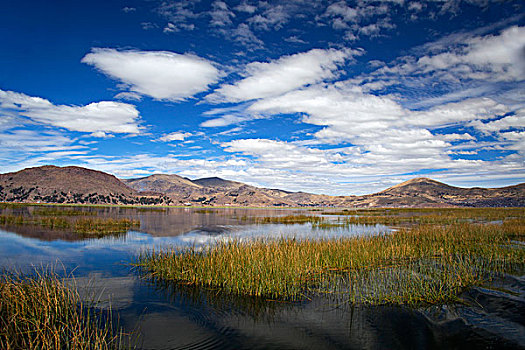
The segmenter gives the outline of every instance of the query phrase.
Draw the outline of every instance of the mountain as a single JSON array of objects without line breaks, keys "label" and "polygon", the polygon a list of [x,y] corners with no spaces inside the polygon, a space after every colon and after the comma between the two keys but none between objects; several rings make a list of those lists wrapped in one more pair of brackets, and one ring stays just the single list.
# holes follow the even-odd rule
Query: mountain
[{"label": "mountain", "polygon": [[67,167],[43,166],[0,175],[0,201],[13,202],[83,203],[90,204],[142,204],[187,205],[281,207],[300,206],[367,207],[451,207],[456,206],[479,207],[512,206],[525,206],[525,183],[501,188],[463,188],[451,186],[428,178],[416,178],[373,194],[358,196],[338,196],[320,195],[303,192],[290,192],[277,189],[261,188],[238,182],[212,177],[193,180],[173,174],[158,174],[140,178],[121,180],[107,173],[79,167]]},{"label": "mountain", "polygon": [[166,202],[167,198],[158,195],[148,196],[142,194],[125,184],[113,175],[102,172],[75,166],[64,167],[48,166],[29,168],[16,172],[0,174],[0,201],[15,202],[34,202],[67,203],[114,204],[134,204],[145,203],[158,204]]},{"label": "mountain", "polygon": [[204,187],[216,189],[221,189],[221,190],[238,188],[246,185],[242,183],[233,181],[225,180],[218,177],[210,177],[208,178],[204,178],[193,180],[193,183],[201,186]]},{"label": "mountain", "polygon": [[190,193],[203,187],[186,178],[176,175],[156,174],[147,177],[132,179],[124,179],[121,181],[137,191],[143,192],[172,193],[177,193],[186,192]]},{"label": "mountain", "polygon": [[356,206],[385,207],[435,207],[456,206],[479,207],[490,207],[505,206],[510,207],[525,206],[525,183],[517,185],[500,188],[463,188],[451,186],[428,178],[415,178],[374,194],[356,197],[353,203]]},{"label": "mountain", "polygon": [[282,200],[280,193],[288,194],[289,192],[276,190],[262,189],[239,182],[226,180],[216,177],[205,178],[192,180],[175,175],[157,174],[142,178],[123,180],[122,181],[137,191],[157,192],[168,196],[174,204],[183,205],[193,204],[194,205],[215,205],[226,206],[230,205],[239,206],[289,206],[298,205],[293,201]]}]

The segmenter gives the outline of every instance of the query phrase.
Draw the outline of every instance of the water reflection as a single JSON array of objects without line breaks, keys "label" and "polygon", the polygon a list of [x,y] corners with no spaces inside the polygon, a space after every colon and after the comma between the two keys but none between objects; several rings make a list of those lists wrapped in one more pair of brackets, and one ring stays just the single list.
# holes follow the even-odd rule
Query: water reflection
[{"label": "water reflection", "polygon": [[[66,279],[67,283],[76,285],[84,298],[99,300],[98,307],[105,308],[109,305],[118,312],[120,323],[127,331],[135,331],[139,338],[138,348],[155,349],[189,348],[254,349],[347,349],[378,348],[401,349],[407,348],[514,347],[523,345],[523,317],[507,318],[505,325],[513,327],[515,333],[494,332],[503,313],[485,293],[483,298],[477,295],[474,304],[488,300],[485,311],[463,306],[449,307],[447,313],[396,307],[352,307],[342,294],[318,295],[300,303],[282,303],[255,298],[229,296],[212,289],[196,288],[157,281],[144,280],[129,264],[140,250],[173,246],[201,246],[234,239],[245,240],[276,238],[317,239],[379,234],[388,232],[390,228],[380,225],[354,225],[324,229],[314,229],[311,224],[291,225],[274,224],[254,225],[243,217],[302,214],[311,215],[316,214],[306,210],[242,209],[201,210],[197,209],[173,208],[158,210],[140,210],[128,208],[97,208],[78,207],[69,209],[96,213],[102,217],[138,219],[141,223],[140,229],[99,239],[79,239],[71,232],[27,226],[5,227],[0,232],[0,267],[29,271],[34,266],[55,265],[59,273],[63,270],[66,276],[73,271],[75,279]],[[513,296],[508,299],[509,310],[516,310],[523,316],[524,280],[512,280],[520,297]],[[1,213],[17,215],[32,215],[35,207],[3,208]],[[497,312],[491,325],[481,313],[495,308]]]}]

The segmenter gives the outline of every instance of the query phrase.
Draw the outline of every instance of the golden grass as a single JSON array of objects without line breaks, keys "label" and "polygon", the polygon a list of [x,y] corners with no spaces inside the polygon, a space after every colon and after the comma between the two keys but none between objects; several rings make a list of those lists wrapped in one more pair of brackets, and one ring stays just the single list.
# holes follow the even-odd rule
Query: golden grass
[{"label": "golden grass", "polygon": [[65,286],[55,274],[50,272],[42,272],[30,277],[18,274],[5,274],[0,277],[0,349],[115,349],[121,347],[122,334],[114,330],[110,314],[103,315],[81,301],[78,292]]},{"label": "golden grass", "polygon": [[227,293],[256,296],[270,299],[299,300],[312,293],[346,293],[348,301],[378,304],[387,303],[407,304],[420,303],[437,303],[453,300],[463,289],[486,282],[495,274],[524,268],[525,250],[522,245],[515,245],[511,240],[523,240],[525,233],[524,220],[515,219],[499,224],[456,223],[449,225],[421,225],[386,235],[318,241],[280,240],[276,241],[244,243],[236,242],[222,243],[203,251],[192,249],[181,249],[144,252],[135,264],[155,279],[172,281],[178,283],[217,289]]},{"label": "golden grass", "polygon": [[58,216],[37,216],[9,215],[0,215],[0,225],[29,225],[40,226],[52,229],[70,229],[75,233],[83,237],[104,237],[102,236],[128,232],[131,228],[140,226],[140,221],[136,220],[124,219],[100,218],[72,218],[72,215],[66,215],[66,217]]}]

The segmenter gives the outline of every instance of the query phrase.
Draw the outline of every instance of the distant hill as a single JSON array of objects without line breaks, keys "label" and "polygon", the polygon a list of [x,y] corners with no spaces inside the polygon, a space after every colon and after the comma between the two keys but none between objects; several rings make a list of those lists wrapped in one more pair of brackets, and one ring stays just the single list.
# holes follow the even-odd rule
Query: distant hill
[{"label": "distant hill", "polygon": [[331,196],[256,187],[239,182],[213,177],[193,180],[173,174],[158,174],[141,178],[121,180],[107,173],[79,167],[67,167],[43,166],[0,175],[0,201],[15,202],[80,203],[91,204],[142,204],[187,205],[283,207],[296,206],[376,207],[470,207],[525,206],[525,183],[501,188],[461,188],[452,186],[427,178],[416,178],[373,194],[358,196]]},{"label": "distant hill", "polygon": [[222,179],[218,177],[210,177],[208,178],[204,178],[193,180],[193,183],[205,187],[217,189],[229,189],[238,188],[242,186],[246,186],[245,184],[238,182],[226,180]]},{"label": "distant hill", "polygon": [[483,207],[510,206],[525,206],[525,183],[517,185],[499,188],[461,188],[452,186],[427,178],[416,178],[392,187],[376,194],[372,195],[380,205],[386,202],[394,202],[400,200],[404,201],[412,205],[426,206],[441,205]]},{"label": "distant hill", "polygon": [[96,204],[115,204],[164,203],[166,199],[159,195],[145,196],[125,184],[113,175],[102,172],[75,166],[64,167],[48,166],[29,168],[13,173],[0,174],[0,201],[17,202],[77,203]]}]

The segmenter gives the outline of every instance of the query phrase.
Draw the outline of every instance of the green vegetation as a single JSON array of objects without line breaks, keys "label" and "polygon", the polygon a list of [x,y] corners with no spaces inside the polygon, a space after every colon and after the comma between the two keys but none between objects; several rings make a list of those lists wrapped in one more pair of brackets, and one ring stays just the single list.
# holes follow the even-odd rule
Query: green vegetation
[{"label": "green vegetation", "polygon": [[102,236],[127,232],[131,228],[140,226],[140,221],[136,220],[124,219],[100,218],[67,218],[55,216],[34,216],[12,215],[0,215],[0,225],[29,225],[40,226],[52,229],[66,229],[71,230],[75,233],[85,237],[102,237]]},{"label": "green vegetation", "polygon": [[258,217],[243,217],[242,219],[245,221],[250,220],[258,224],[291,224],[314,223],[320,223],[324,221],[324,218],[318,216],[300,215],[288,215],[286,216],[280,216]]},{"label": "green vegetation", "polygon": [[499,274],[523,270],[525,266],[525,246],[515,242],[525,240],[525,221],[521,217],[505,220],[500,224],[484,224],[464,222],[454,222],[446,225],[424,224],[403,229],[386,235],[318,241],[281,240],[266,242],[259,241],[250,243],[232,242],[219,244],[202,251],[194,249],[184,249],[146,252],[139,256],[136,265],[153,279],[216,289],[228,293],[282,300],[299,300],[315,293],[342,293],[349,302],[377,304],[428,304],[454,301],[461,292],[469,287],[486,283]]},{"label": "green vegetation", "polygon": [[113,349],[121,348],[122,333],[115,330],[111,318],[111,313],[103,314],[94,310],[94,305],[83,304],[77,291],[67,288],[55,274],[49,272],[37,273],[33,276],[26,276],[18,274],[3,274],[0,278],[0,348],[5,349]]},{"label": "green vegetation", "polygon": [[[460,223],[500,221],[511,218],[525,218],[525,208],[425,208],[421,209],[405,208],[381,209],[346,209],[335,211],[325,211],[321,213],[324,216],[308,215],[295,215],[260,217],[251,217],[245,216],[240,219],[259,224],[298,224],[311,223],[314,228],[323,228],[342,227],[350,225],[373,225],[377,224],[390,225],[438,224],[455,224]],[[339,216],[335,219],[330,217]]]},{"label": "green vegetation", "polygon": [[38,216],[93,216],[97,214],[92,211],[85,211],[70,209],[55,207],[46,207],[42,208],[36,208],[33,213],[33,215]]}]

